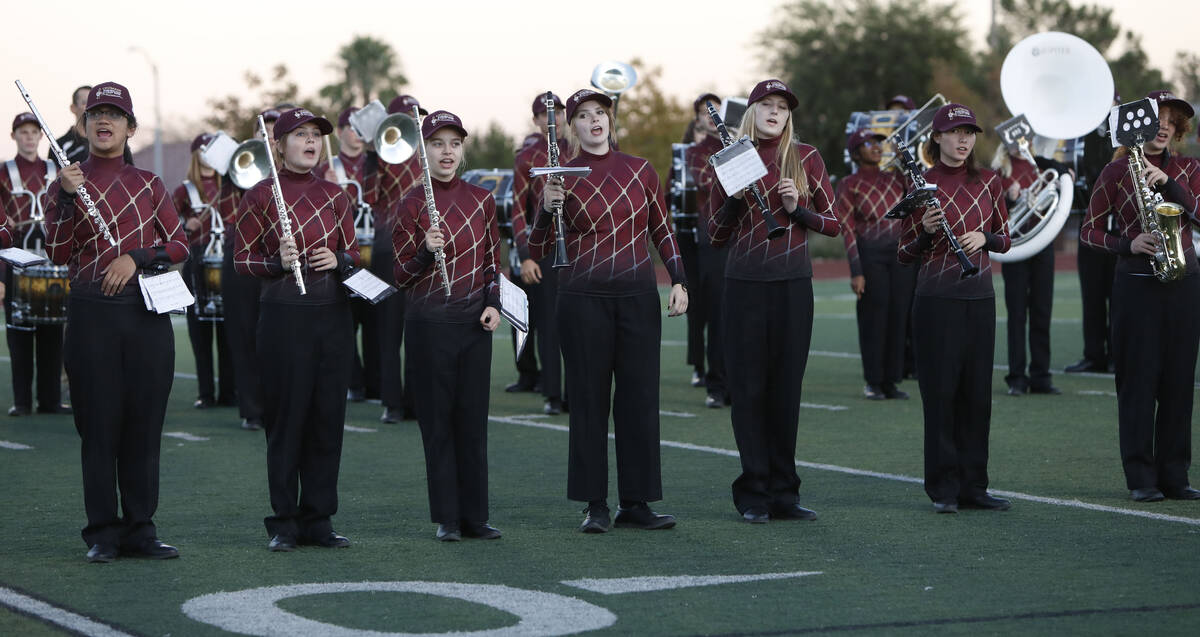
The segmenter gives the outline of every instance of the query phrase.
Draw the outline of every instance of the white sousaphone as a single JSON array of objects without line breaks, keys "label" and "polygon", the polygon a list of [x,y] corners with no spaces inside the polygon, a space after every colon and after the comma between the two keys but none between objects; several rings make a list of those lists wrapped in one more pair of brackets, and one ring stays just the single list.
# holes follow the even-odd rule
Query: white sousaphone
[{"label": "white sousaphone", "polygon": [[[1024,115],[1035,133],[1050,139],[1071,139],[1081,137],[1092,131],[1108,116],[1114,93],[1112,73],[1102,55],[1085,40],[1065,32],[1044,32],[1027,37],[1014,46],[1005,58],[1001,72],[1001,91],[1007,107],[1016,116]],[[991,253],[990,257],[1000,263],[1024,260],[1039,252],[1052,242],[1064,225],[1070,212],[1074,190],[1071,175],[1063,174],[1053,179],[1041,180],[1022,195],[1010,215],[1008,228],[1012,242],[1010,250],[1004,254]],[[1026,149],[1033,140],[1024,139]]]}]

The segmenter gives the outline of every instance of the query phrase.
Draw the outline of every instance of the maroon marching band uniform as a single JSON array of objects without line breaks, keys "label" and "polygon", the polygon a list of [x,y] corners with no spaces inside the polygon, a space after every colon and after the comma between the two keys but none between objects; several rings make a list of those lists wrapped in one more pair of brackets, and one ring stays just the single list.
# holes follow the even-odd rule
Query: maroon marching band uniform
[{"label": "maroon marching band uniform", "polygon": [[723,311],[730,327],[725,331],[727,375],[732,404],[731,419],[742,462],[742,474],[731,484],[735,506],[741,514],[795,516],[800,482],[794,460],[803,379],[810,345],[813,318],[812,269],[806,240],[810,229],[831,237],[839,233],[839,223],[833,212],[833,191],[823,162],[815,147],[789,140],[801,161],[809,195],[799,199],[795,213],[787,214],[777,188],[781,180],[777,157],[783,136],[758,140],[758,152],[769,173],[758,183],[773,217],[788,230],[782,237],[769,241],[761,210],[748,210],[746,200],[729,196],[709,219],[708,228],[714,248],[729,245]]},{"label": "maroon marching band uniform", "polygon": [[[1089,247],[1118,255],[1111,308],[1121,458],[1128,490],[1157,488],[1170,497],[1179,497],[1189,484],[1188,473],[1191,457],[1191,428],[1196,361],[1200,336],[1200,276],[1190,228],[1200,222],[1196,203],[1200,190],[1200,159],[1171,155],[1169,150],[1156,155],[1146,155],[1146,163],[1164,170],[1170,181],[1158,188],[1166,200],[1183,205],[1186,222],[1181,223],[1187,274],[1180,280],[1163,284],[1153,277],[1148,255],[1131,253],[1130,244],[1142,231],[1138,219],[1134,189],[1128,173],[1128,157],[1121,157],[1107,165],[1096,180],[1080,239]],[[1116,233],[1106,233],[1106,216],[1111,213],[1116,225]]]},{"label": "maroon marching band uniform", "polygon": [[[727,247],[713,247],[708,228],[708,220],[723,200],[714,170],[707,159],[723,147],[718,135],[706,135],[686,151],[687,168],[695,181],[696,213],[695,230],[697,257],[696,277],[689,290],[689,304],[688,319],[695,322],[695,327],[689,329],[689,351],[692,338],[691,330],[695,329],[698,351],[691,365],[705,368],[704,379],[707,395],[723,405],[730,402],[726,385],[724,353],[724,323],[722,313]],[[701,357],[706,364],[696,365]]]},{"label": "maroon marching band uniform", "polygon": [[995,333],[995,303],[988,252],[1006,252],[1011,244],[1006,228],[1007,212],[1000,176],[982,168],[975,177],[969,176],[965,165],[951,168],[939,162],[925,173],[926,182],[938,185],[937,196],[949,225],[957,236],[976,230],[985,232],[986,246],[968,258],[980,269],[977,276],[960,279],[962,270],[943,233],[927,234],[921,224],[923,209],[912,214],[904,226],[897,257],[903,263],[920,263],[912,317],[915,354],[925,422],[925,491],[934,503],[959,505],[986,497],[988,448]]},{"label": "maroon marching band uniform", "polygon": [[[240,202],[234,240],[234,266],[239,273],[258,277],[262,281],[259,318],[256,338],[263,399],[263,421],[268,443],[268,481],[273,515],[263,519],[269,535],[287,540],[319,543],[333,533],[331,519],[338,507],[337,490],[351,352],[351,323],[347,294],[340,278],[358,262],[351,203],[341,188],[308,172],[301,174],[280,167],[279,176],[284,200],[288,207],[308,294],[301,296],[291,270],[283,268],[279,252],[281,233],[270,179],[263,180],[246,192]],[[316,272],[307,265],[307,256],[323,246],[338,255],[338,266],[331,270]]]},{"label": "maroon marching band uniform", "polygon": [[187,244],[178,215],[161,180],[152,173],[126,164],[123,157],[103,158],[92,155],[81,164],[87,190],[118,244],[115,248],[105,240],[76,193],[64,191],[59,183],[51,185],[45,221],[47,250],[52,263],[68,265],[71,287],[64,347],[66,368],[71,381],[75,425],[82,439],[82,462],[85,507],[89,523],[81,534],[89,546],[103,545],[135,550],[157,538],[153,517],[158,501],[160,439],[174,372],[174,337],[169,316],[146,310],[136,276],[115,296],[103,296],[100,285],[106,268],[121,255],[129,255],[141,271],[161,270],[187,258]]},{"label": "maroon marching band uniform", "polygon": [[256,337],[261,291],[260,278],[237,272],[234,265],[234,242],[238,210],[244,191],[233,184],[231,179],[224,179],[214,206],[226,225],[223,241],[222,282],[223,325],[228,343],[240,415],[243,428],[253,430],[261,428],[263,413],[263,399],[256,343]]},{"label": "maroon marching band uniform", "polygon": [[[608,480],[607,435],[611,401],[617,446],[618,491],[622,506],[662,500],[659,440],[659,398],[661,319],[655,273],[647,244],[652,240],[674,284],[687,284],[679,251],[671,230],[659,178],[648,161],[612,150],[601,156],[580,150],[578,156],[563,165],[590,167],[589,177],[565,179],[567,193],[563,210],[568,266],[559,271],[556,316],[571,402],[568,481],[568,498],[607,509]],[[555,235],[550,213],[542,207],[528,238],[530,255],[538,261],[554,254]]]}]

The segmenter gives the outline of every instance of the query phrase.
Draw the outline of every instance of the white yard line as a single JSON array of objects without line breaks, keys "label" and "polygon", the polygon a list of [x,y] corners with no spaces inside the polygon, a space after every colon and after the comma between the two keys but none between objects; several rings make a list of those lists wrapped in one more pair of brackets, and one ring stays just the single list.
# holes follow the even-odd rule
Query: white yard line
[{"label": "white yard line", "polygon": [[178,432],[163,432],[163,436],[182,440],[190,442],[197,442],[208,441],[210,438],[195,435],[185,432],[180,431]]},{"label": "white yard line", "polygon": [[8,449],[13,450],[29,450],[34,447],[20,443],[3,440],[0,440],[0,448]]},{"label": "white yard line", "polygon": [[129,634],[102,623],[55,606],[5,587],[0,587],[0,604],[17,611],[89,637],[130,637]]}]

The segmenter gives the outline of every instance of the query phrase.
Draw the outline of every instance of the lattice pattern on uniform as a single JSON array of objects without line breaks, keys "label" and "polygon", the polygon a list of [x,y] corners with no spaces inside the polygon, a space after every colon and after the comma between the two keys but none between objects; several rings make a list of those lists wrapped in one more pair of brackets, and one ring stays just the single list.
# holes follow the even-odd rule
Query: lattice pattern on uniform
[{"label": "lattice pattern on uniform", "polygon": [[[183,223],[189,244],[203,246],[207,244],[211,231],[211,211],[207,206],[198,214],[192,207],[190,198],[185,185],[181,184],[173,192],[172,198],[175,207],[180,216]],[[215,202],[221,194],[217,178],[203,178],[199,188],[204,202]],[[194,231],[187,230],[186,223],[194,217],[200,221],[199,227]]]},{"label": "lattice pattern on uniform", "polygon": [[[1095,183],[1089,203],[1087,215],[1081,226],[1080,236],[1084,243],[1094,248],[1119,253],[1123,243],[1132,240],[1142,232],[1138,218],[1136,194],[1129,174],[1127,157],[1121,157],[1106,166]],[[1188,157],[1172,157],[1164,172],[1182,187],[1193,202],[1185,205],[1195,225],[1200,223],[1200,160]],[[1195,263],[1195,250],[1191,240],[1190,225],[1184,223],[1183,244],[1188,264]],[[1136,254],[1141,262],[1136,267],[1135,272],[1150,273],[1149,256]],[[1111,213],[1115,221],[1116,234],[1106,233],[1106,216]],[[1147,156],[1147,162],[1162,168],[1162,155]]]},{"label": "lattice pattern on uniform", "polygon": [[227,254],[232,255],[238,209],[241,199],[245,192],[233,184],[231,180],[224,179],[216,200],[215,207],[225,224],[224,244],[223,249],[227,251]]},{"label": "lattice pattern on uniform", "polygon": [[862,271],[858,244],[859,240],[882,243],[898,241],[902,228],[902,220],[887,219],[884,215],[903,198],[905,191],[905,180],[898,171],[882,171],[872,166],[861,166],[859,171],[840,180],[834,211],[841,223],[843,239],[852,274],[860,275]]},{"label": "lattice pattern on uniform", "polygon": [[376,212],[375,225],[377,230],[390,231],[398,204],[410,190],[421,183],[422,173],[418,154],[414,153],[410,158],[398,164],[389,164],[380,160],[377,169],[368,179],[372,182],[366,189],[373,194],[373,207]]},{"label": "lattice pattern on uniform", "polygon": [[[982,168],[976,178],[967,178],[965,168],[951,169],[939,164],[925,172],[926,182],[938,185],[937,197],[945,213],[946,221],[957,238],[968,232],[981,231],[995,237],[999,243],[999,252],[1006,252],[1011,244],[1007,231],[1007,211],[1000,176],[996,173]],[[920,210],[910,216],[904,226],[898,256],[902,263],[921,262],[916,290],[916,295],[961,298],[985,298],[993,296],[990,261],[987,247],[968,257],[979,269],[978,274],[965,279],[961,277],[962,269],[943,232],[933,234],[931,247],[926,251],[919,250],[919,238],[924,231],[920,221],[926,211]]]},{"label": "lattice pattern on uniform", "polygon": [[690,148],[687,153],[686,158],[689,170],[695,181],[696,193],[696,221],[697,233],[702,243],[709,243],[707,222],[716,210],[712,202],[720,203],[723,198],[715,172],[708,160],[710,156],[721,149],[722,145],[718,137],[709,135]]},{"label": "lattice pattern on uniform", "polygon": [[451,293],[447,300],[440,275],[432,256],[424,246],[430,223],[423,188],[412,189],[399,204],[393,235],[393,247],[396,258],[395,272],[397,284],[408,289],[408,313],[426,318],[456,321],[477,321],[487,302],[498,298],[499,240],[494,198],[488,190],[474,186],[455,178],[450,183],[434,182],[434,196],[441,218],[440,228],[446,241],[444,252]]},{"label": "lattice pattern on uniform", "polygon": [[178,214],[163,183],[154,173],[123,164],[112,173],[96,168],[95,158],[91,157],[81,165],[86,178],[85,186],[103,220],[107,223],[117,246],[110,245],[87,212],[81,197],[75,197],[73,210],[58,210],[58,197],[61,187],[57,181],[51,186],[46,216],[47,235],[45,248],[54,263],[67,263],[73,285],[101,281],[108,265],[119,256],[135,250],[157,246],[164,246],[171,263],[181,262],[189,252]]},{"label": "lattice pattern on uniform", "polygon": [[[756,205],[751,212],[745,209],[733,219],[723,219],[718,214],[712,218],[709,229],[714,246],[731,245],[726,270],[727,277],[749,280],[776,280],[811,276],[812,271],[807,242],[808,225],[793,222],[784,211],[783,202],[778,192],[780,173],[776,157],[779,142],[765,139],[759,146],[760,155],[769,173],[759,181],[759,187],[776,220],[787,230],[783,236],[774,240],[768,239],[766,223]],[[795,147],[804,169],[809,195],[800,199],[797,205],[813,212],[814,231],[834,237],[841,227],[833,211],[833,193],[823,161],[815,148],[798,142]]]},{"label": "lattice pattern on uniform", "polygon": [[275,204],[271,180],[264,180],[247,191],[241,200],[234,235],[234,265],[238,272],[264,278],[262,299],[298,303],[318,303],[340,298],[343,294],[337,268],[318,272],[309,267],[307,260],[318,248],[325,247],[335,252],[345,252],[351,255],[354,262],[358,263],[358,247],[355,238],[351,206],[344,192],[335,184],[317,178],[309,173],[299,174],[284,170],[280,172],[280,181],[285,202],[289,208],[293,236],[301,256],[301,263],[308,295],[302,298],[289,270],[285,272],[279,255],[281,236],[279,214]]},{"label": "lattice pattern on uniform", "polygon": [[[25,230],[32,220],[33,199],[26,195],[12,195],[14,188],[6,169],[0,161],[0,208],[6,219],[4,225],[16,235],[24,234],[17,230]],[[46,162],[39,158],[31,162],[18,156],[15,160],[22,183],[21,189],[36,194],[42,192],[41,198],[44,210],[47,199],[43,190],[46,186]]]},{"label": "lattice pattern on uniform", "polygon": [[[336,155],[342,163],[348,178],[358,183],[360,187],[364,189],[363,195],[364,201],[369,201],[363,177],[365,166],[366,152],[362,153],[352,158],[340,152]],[[330,165],[328,161],[322,161],[313,171],[313,175],[324,180]],[[353,185],[346,185],[344,189],[352,203],[356,203],[358,195],[355,191]]]},{"label": "lattice pattern on uniform", "polygon": [[[559,275],[560,289],[564,291],[583,291],[607,293],[625,293],[653,288],[655,284],[654,268],[647,245],[649,237],[653,241],[673,282],[686,282],[677,243],[671,231],[658,175],[646,160],[613,151],[601,157],[584,153],[565,165],[591,167],[592,173],[586,178],[566,179],[568,193],[563,208],[568,264]],[[553,224],[543,225],[540,218],[529,237],[531,255],[537,260],[553,253],[555,241]]]},{"label": "lattice pattern on uniform", "polygon": [[[542,193],[546,182],[545,178],[530,179],[529,174],[530,167],[541,167],[549,165],[546,135],[536,133],[536,140],[531,142],[518,153],[514,161],[513,187],[512,228],[515,245],[522,260],[530,258],[528,237],[529,231],[542,207]],[[560,158],[568,156],[567,146],[563,140],[559,140]]]}]

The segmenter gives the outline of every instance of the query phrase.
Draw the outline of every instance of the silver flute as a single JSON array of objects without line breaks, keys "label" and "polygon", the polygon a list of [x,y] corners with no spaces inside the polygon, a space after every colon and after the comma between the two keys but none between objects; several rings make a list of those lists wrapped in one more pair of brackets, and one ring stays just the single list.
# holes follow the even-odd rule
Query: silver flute
[{"label": "silver flute", "polygon": [[[272,190],[279,217],[281,241],[292,237],[292,229],[291,222],[283,196],[272,148],[263,116],[260,114],[258,118],[261,133],[267,146],[267,155],[271,171],[273,182]],[[301,295],[306,295],[306,289],[300,264],[298,259],[290,264],[293,275]]]},{"label": "silver flute", "polygon": [[[31,96],[20,80],[15,80],[15,84],[37,121],[48,140],[50,149],[62,167],[66,168],[69,164],[68,159],[49,129],[33,101]],[[110,245],[116,248],[117,244],[107,224],[102,218],[95,204],[82,183],[77,187],[77,194],[84,203],[87,213],[92,219]]]},{"label": "silver flute", "polygon": [[[413,115],[418,127],[418,147],[420,163],[422,168],[423,184],[429,221],[431,229],[440,226],[440,214],[437,209],[432,186],[432,179],[429,167],[423,135],[419,132],[422,122],[418,107],[413,106]],[[441,277],[444,293],[447,298],[451,295],[451,286],[445,259],[444,248],[439,248],[434,251],[435,262]]]}]

